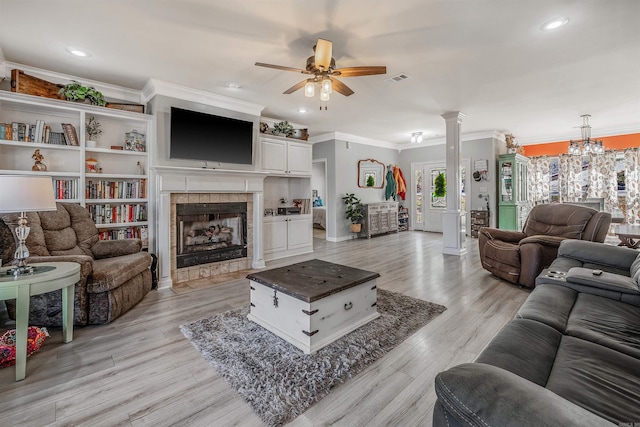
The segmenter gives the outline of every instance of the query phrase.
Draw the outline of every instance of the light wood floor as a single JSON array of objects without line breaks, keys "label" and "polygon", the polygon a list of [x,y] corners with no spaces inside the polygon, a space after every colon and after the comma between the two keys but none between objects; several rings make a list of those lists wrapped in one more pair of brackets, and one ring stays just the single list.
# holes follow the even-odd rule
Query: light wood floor
[{"label": "light wood floor", "polygon": [[[62,344],[60,330],[54,330],[42,349],[28,360],[26,380],[15,383],[13,368],[0,369],[0,426],[166,426],[173,425],[206,426],[261,426],[261,421],[248,406],[200,356],[177,329],[180,324],[248,304],[249,292],[244,273],[220,282],[202,281],[168,290],[153,291],[135,308],[109,325],[76,328],[73,343]],[[441,234],[405,232],[372,238],[333,243],[315,238],[315,253],[267,263],[270,268],[314,258],[380,272],[379,287],[445,305],[446,311],[369,368],[338,388],[291,423],[295,426],[339,425],[344,426],[407,426],[430,425],[435,397],[433,381],[437,373],[459,363],[473,361],[488,342],[514,315],[528,295],[527,291],[496,279],[480,267],[475,239],[467,239],[468,254],[462,257],[441,255]]]}]

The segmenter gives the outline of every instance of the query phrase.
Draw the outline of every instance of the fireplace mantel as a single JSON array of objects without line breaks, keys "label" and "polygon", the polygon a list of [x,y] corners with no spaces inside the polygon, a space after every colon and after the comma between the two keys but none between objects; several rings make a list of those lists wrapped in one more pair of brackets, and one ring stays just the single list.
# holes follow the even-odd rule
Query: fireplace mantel
[{"label": "fireplace mantel", "polygon": [[263,257],[262,230],[262,222],[264,203],[263,196],[264,180],[267,173],[247,170],[232,170],[161,166],[151,168],[152,175],[155,179],[152,184],[155,188],[154,194],[158,195],[157,205],[156,253],[159,261],[158,270],[159,288],[168,288],[172,286],[171,256],[171,194],[234,193],[251,193],[253,202],[252,215],[253,230],[251,267],[255,269],[266,267]]}]

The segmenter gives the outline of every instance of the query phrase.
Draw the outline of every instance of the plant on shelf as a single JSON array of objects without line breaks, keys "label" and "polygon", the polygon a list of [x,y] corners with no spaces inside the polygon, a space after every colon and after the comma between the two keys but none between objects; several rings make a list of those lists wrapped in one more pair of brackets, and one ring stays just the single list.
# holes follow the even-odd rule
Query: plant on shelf
[{"label": "plant on shelf", "polygon": [[434,183],[434,189],[433,196],[436,198],[442,198],[446,196],[446,177],[444,173],[441,173],[435,178]]},{"label": "plant on shelf", "polygon": [[354,193],[347,193],[342,199],[347,207],[345,212],[346,214],[346,218],[351,221],[351,231],[354,233],[358,233],[361,231],[361,227],[360,220],[364,217],[363,206],[360,199],[356,197]]},{"label": "plant on shelf", "polygon": [[282,121],[275,124],[274,123],[273,134],[275,135],[290,136],[293,132],[293,126],[286,121]]},{"label": "plant on shelf", "polygon": [[87,101],[94,105],[105,106],[106,102],[101,92],[92,87],[83,86],[79,81],[71,80],[73,81],[59,90],[59,95],[64,95],[65,98],[70,101]]},{"label": "plant on shelf", "polygon": [[90,116],[86,123],[85,130],[86,128],[86,132],[89,136],[89,141],[96,141],[101,134],[102,134],[101,123],[96,120],[94,116]]}]

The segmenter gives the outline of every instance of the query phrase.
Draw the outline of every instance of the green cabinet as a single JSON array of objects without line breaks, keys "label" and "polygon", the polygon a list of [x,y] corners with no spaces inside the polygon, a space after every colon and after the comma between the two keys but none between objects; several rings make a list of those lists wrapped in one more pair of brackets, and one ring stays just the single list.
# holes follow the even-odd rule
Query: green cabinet
[{"label": "green cabinet", "polygon": [[498,225],[500,229],[521,231],[523,227],[530,209],[527,192],[527,183],[528,165],[529,161],[527,157],[515,153],[513,154],[505,154],[499,156],[499,186]]}]

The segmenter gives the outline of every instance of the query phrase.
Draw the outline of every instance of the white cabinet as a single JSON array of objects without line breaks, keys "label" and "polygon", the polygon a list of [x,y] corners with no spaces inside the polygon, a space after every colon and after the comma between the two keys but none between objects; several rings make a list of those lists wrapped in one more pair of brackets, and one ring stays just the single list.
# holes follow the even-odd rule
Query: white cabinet
[{"label": "white cabinet", "polygon": [[[10,92],[0,91],[0,174],[45,174],[53,177],[54,193],[58,201],[78,203],[87,208],[99,229],[101,239],[114,239],[132,237],[142,238],[146,247],[150,238],[148,229],[150,209],[148,195],[148,148],[153,144],[149,141],[152,116],[137,113]],[[147,137],[145,151],[130,151],[111,149],[112,146],[125,147],[126,134],[135,130]],[[92,115],[100,123],[102,132],[95,147],[88,147],[84,124]],[[39,149],[47,168],[45,172],[32,172],[33,161],[32,156]],[[8,138],[6,127],[24,128],[17,137]],[[63,141],[60,134],[66,133],[63,124],[71,124],[74,130],[66,129],[72,134]],[[88,172],[86,159],[98,161],[91,166],[102,173]]]},{"label": "white cabinet", "polygon": [[280,216],[264,217],[263,227],[264,239],[264,257],[266,261],[305,253],[312,252],[313,248],[313,240],[312,219],[311,215],[282,215]]},{"label": "white cabinet", "polygon": [[272,136],[270,137],[261,137],[261,143],[262,159],[261,164],[262,170],[271,174],[302,175],[311,175],[312,159],[312,146],[305,142],[293,141],[282,138]]}]

